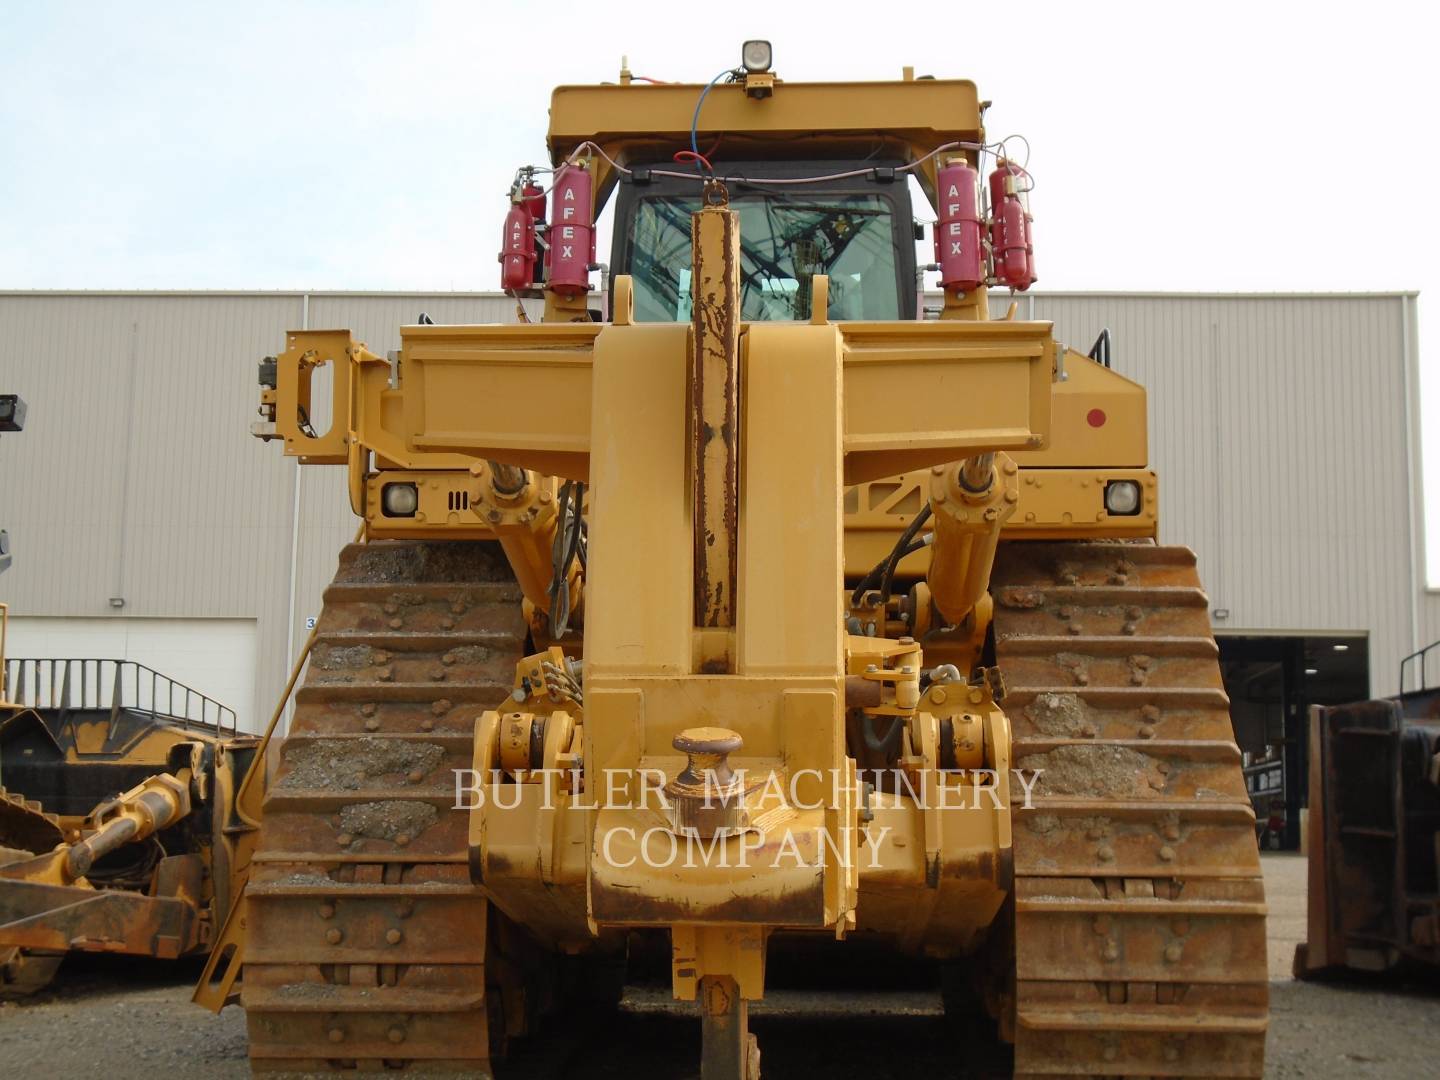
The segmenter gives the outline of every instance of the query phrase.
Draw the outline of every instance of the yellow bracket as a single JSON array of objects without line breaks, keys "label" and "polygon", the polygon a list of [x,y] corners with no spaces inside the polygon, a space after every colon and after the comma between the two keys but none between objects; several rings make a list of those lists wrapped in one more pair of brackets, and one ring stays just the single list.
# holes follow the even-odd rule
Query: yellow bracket
[{"label": "yellow bracket", "polygon": [[243,891],[235,900],[219,936],[210,953],[200,979],[192,995],[192,1001],[218,1014],[228,1004],[236,1003],[238,996],[231,993],[243,966],[244,945],[247,934],[247,907]]},{"label": "yellow bracket", "polygon": [[[277,357],[275,400],[275,433],[285,441],[285,453],[310,464],[347,464],[350,439],[350,407],[353,375],[352,360],[361,353],[378,360],[355,342],[348,331],[324,330],[288,332],[286,350]],[[329,413],[330,423],[326,432],[315,434],[313,424],[315,417],[314,376],[319,369],[327,366],[331,374]]]},{"label": "yellow bracket", "polygon": [[[1004,534],[1007,538],[1044,539],[1103,539],[1155,537],[1158,529],[1158,483],[1156,473],[1146,469],[1021,469],[1017,512],[1005,523]],[[1108,485],[1116,482],[1130,482],[1139,486],[1141,497],[1136,513],[1129,515],[1113,515],[1105,507],[1105,492]]]}]

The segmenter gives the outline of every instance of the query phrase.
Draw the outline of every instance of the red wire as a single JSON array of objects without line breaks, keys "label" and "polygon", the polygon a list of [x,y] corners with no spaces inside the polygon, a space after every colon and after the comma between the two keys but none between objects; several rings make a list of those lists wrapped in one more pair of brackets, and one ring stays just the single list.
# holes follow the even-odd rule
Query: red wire
[{"label": "red wire", "polygon": [[706,156],[690,150],[683,150],[676,152],[673,156],[673,160],[677,163],[696,162],[703,165],[706,171],[712,173],[714,172],[713,166]]}]

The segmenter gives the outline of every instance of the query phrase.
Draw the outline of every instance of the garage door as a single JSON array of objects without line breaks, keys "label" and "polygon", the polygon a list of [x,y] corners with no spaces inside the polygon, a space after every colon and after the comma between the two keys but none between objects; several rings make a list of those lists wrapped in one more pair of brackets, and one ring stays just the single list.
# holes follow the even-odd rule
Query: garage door
[{"label": "garage door", "polygon": [[10,618],[6,650],[10,658],[97,658],[136,661],[235,710],[240,730],[257,730],[252,708],[255,673],[255,620],[246,619],[83,618],[26,616]]}]

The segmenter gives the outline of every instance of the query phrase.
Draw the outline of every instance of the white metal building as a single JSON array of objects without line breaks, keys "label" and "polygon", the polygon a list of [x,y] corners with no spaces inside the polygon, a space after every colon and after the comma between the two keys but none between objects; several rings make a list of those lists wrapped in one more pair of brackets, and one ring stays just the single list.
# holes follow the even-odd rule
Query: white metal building
[{"label": "white metal building", "polygon": [[[16,565],[0,578],[0,598],[11,605],[11,656],[105,656],[138,660],[235,707],[243,727],[262,727],[334,568],[335,555],[356,529],[343,493],[343,469],[301,468],[247,434],[256,403],[255,361],[280,349],[287,328],[350,328],[377,352],[399,347],[398,327],[426,312],[438,323],[511,321],[514,303],[496,294],[11,292],[0,294],[0,392],[18,392],[30,406],[24,434],[0,436],[0,523],[10,531]],[[1055,321],[1058,336],[1083,351],[1105,326],[1111,328],[1115,369],[1149,387],[1151,462],[1161,473],[1162,538],[1198,549],[1219,633],[1238,638],[1279,635],[1365,642],[1371,691],[1391,694],[1400,657],[1440,635],[1440,595],[1424,589],[1414,294],[1228,295],[1052,293],[1022,298],[1020,315]]]}]

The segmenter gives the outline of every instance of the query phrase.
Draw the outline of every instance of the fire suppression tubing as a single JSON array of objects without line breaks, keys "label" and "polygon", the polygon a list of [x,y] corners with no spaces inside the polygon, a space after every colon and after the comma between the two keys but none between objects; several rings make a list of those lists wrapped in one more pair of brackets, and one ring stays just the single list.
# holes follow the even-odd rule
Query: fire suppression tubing
[{"label": "fire suppression tubing", "polygon": [[558,294],[565,296],[581,295],[589,290],[589,268],[595,261],[595,234],[593,216],[593,177],[584,164],[567,162],[558,169],[551,193],[552,207],[545,264],[547,287]]},{"label": "fire suppression tubing", "polygon": [[940,283],[948,291],[966,293],[976,290],[984,283],[985,275],[981,217],[978,203],[979,175],[964,159],[957,159],[947,163],[938,170],[937,189],[939,193],[939,218],[934,233],[936,260],[940,268]]}]

